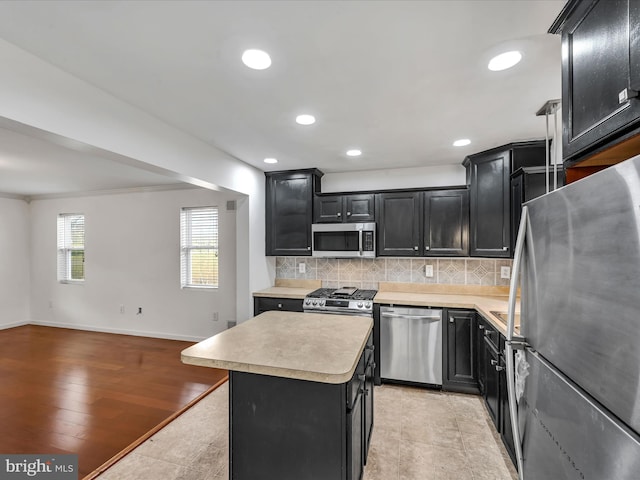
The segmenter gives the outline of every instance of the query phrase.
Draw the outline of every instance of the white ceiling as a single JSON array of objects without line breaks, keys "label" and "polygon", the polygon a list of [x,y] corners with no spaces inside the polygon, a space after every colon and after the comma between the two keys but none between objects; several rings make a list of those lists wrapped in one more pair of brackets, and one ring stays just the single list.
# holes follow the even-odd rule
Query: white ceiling
[{"label": "white ceiling", "polygon": [[33,197],[39,195],[51,195],[118,190],[119,189],[175,185],[180,182],[171,177],[134,167],[99,154],[76,148],[70,148],[32,134],[18,132],[0,127],[0,194]]},{"label": "white ceiling", "polygon": [[[359,1],[51,1],[0,2],[0,37],[248,163],[265,170],[317,167],[326,172],[459,164],[466,155],[514,141],[544,138],[545,119],[534,114],[546,101],[560,97],[560,38],[545,33],[563,6],[565,0]],[[28,141],[19,136],[13,140],[7,132],[0,132],[0,170],[5,177],[4,155],[29,155]],[[494,54],[513,49],[522,50],[524,60],[510,71],[492,72],[485,67]],[[272,68],[262,71],[249,70],[240,61],[241,52],[248,48],[261,48],[272,54]],[[34,141],[32,154],[51,163],[59,161],[64,152]],[[294,117],[303,112],[316,115],[316,125],[304,127],[295,124]],[[455,138],[470,138],[473,144],[458,149],[451,145]],[[354,146],[364,152],[360,158],[350,159],[343,153]],[[264,157],[277,157],[280,162],[274,166],[263,164]],[[50,182],[54,172],[43,169]]]}]

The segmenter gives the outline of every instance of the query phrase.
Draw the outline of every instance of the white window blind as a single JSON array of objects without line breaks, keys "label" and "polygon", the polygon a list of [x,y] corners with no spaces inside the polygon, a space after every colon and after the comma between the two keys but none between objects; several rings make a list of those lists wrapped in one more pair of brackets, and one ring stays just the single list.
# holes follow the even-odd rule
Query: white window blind
[{"label": "white window blind", "polygon": [[57,221],[58,281],[65,283],[79,282],[83,282],[85,278],[84,264],[85,256],[85,223],[84,214],[59,214]]},{"label": "white window blind", "polygon": [[218,288],[218,209],[214,207],[181,208],[181,287]]}]

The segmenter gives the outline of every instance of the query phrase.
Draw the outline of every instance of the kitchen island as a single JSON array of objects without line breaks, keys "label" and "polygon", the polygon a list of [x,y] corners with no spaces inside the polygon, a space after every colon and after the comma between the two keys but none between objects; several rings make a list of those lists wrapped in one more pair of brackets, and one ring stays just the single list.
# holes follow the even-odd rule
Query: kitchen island
[{"label": "kitchen island", "polygon": [[372,367],[372,318],[311,313],[270,311],[257,316],[235,327],[188,348],[182,352],[182,361],[186,363],[230,370],[229,406],[230,410],[230,480],[271,478],[299,480],[323,478],[357,480],[361,477],[371,431],[373,404]]}]

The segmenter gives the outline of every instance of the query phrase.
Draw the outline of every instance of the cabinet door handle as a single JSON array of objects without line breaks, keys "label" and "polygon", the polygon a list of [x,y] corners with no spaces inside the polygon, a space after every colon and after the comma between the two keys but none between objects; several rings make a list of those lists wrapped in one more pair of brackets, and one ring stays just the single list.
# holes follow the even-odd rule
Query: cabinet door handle
[{"label": "cabinet door handle", "polygon": [[449,321],[449,323],[454,323],[455,319],[454,321],[454,318],[450,318]]},{"label": "cabinet door handle", "polygon": [[507,251],[508,249],[509,248],[505,246],[503,247],[502,248],[503,251]]},{"label": "cabinet door handle", "polygon": [[632,98],[638,97],[639,92],[628,88],[624,88],[618,95],[618,99],[619,103],[620,104],[624,103],[628,101]]},{"label": "cabinet door handle", "polygon": [[339,211],[337,214],[337,217],[341,217],[341,213]]},{"label": "cabinet door handle", "polygon": [[351,212],[347,212],[347,216],[351,216],[353,214]]},{"label": "cabinet door handle", "polygon": [[357,376],[358,380],[361,380],[359,381],[364,382],[366,380],[366,376],[363,374],[358,374]]},{"label": "cabinet door handle", "polygon": [[278,308],[281,308],[279,309],[283,308],[283,305],[281,303],[278,303]]},{"label": "cabinet door handle", "polygon": [[496,366],[498,362],[497,360],[493,359],[491,359],[490,362],[492,366]]},{"label": "cabinet door handle", "polygon": [[308,245],[307,250],[310,251],[311,249],[310,245],[309,247]]},{"label": "cabinet door handle", "polygon": [[417,251],[419,250],[419,247],[418,246],[414,246],[414,250]]},{"label": "cabinet door handle", "polygon": [[483,325],[479,325],[479,330],[484,330],[485,328],[485,326]]},{"label": "cabinet door handle", "polygon": [[425,250],[428,251],[430,250],[430,247],[429,246],[425,246]]},{"label": "cabinet door handle", "polygon": [[495,370],[499,372],[504,370],[504,367],[502,366],[496,365],[495,368]]}]

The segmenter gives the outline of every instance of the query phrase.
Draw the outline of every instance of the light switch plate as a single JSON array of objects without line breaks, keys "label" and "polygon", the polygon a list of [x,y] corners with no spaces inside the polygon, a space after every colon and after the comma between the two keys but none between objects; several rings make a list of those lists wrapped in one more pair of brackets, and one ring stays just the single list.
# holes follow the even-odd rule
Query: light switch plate
[{"label": "light switch plate", "polygon": [[299,273],[305,273],[306,271],[306,264],[304,263],[299,263],[298,266]]},{"label": "light switch plate", "polygon": [[425,265],[425,276],[428,277],[433,277],[434,273],[433,272],[433,265],[428,264],[430,265]]},{"label": "light switch plate", "polygon": [[510,267],[508,266],[501,266],[500,269],[501,278],[504,279],[510,279]]}]

